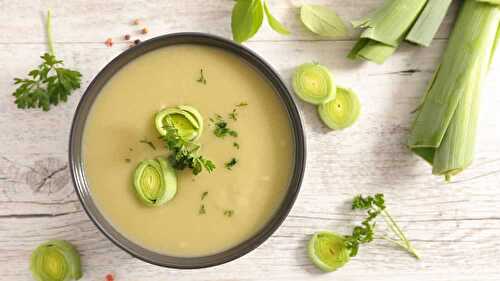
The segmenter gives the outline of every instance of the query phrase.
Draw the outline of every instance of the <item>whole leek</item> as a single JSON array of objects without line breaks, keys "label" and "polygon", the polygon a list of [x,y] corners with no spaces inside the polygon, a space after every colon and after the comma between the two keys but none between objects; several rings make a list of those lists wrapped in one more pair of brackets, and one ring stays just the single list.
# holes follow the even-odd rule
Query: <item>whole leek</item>
[{"label": "whole leek", "polygon": [[424,97],[411,130],[409,145],[410,149],[433,166],[433,174],[445,176],[447,180],[461,172],[471,164],[474,154],[475,138],[479,107],[480,92],[494,54],[495,49],[500,39],[500,0],[465,0],[445,51],[444,56]]}]

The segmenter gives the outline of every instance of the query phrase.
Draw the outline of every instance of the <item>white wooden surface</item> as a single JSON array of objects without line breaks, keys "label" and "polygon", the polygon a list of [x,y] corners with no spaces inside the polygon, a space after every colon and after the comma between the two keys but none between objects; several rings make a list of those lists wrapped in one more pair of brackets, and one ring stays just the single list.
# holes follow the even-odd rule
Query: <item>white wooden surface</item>
[{"label": "white wooden surface", "polygon": [[[328,132],[318,119],[314,107],[299,102],[308,139],[308,166],[301,193],[291,214],[277,232],[257,250],[231,263],[208,269],[185,271],[160,268],[134,259],[107,240],[88,219],[76,197],[68,172],[67,149],[70,122],[79,99],[89,82],[104,65],[128,46],[120,42],[108,49],[102,42],[110,36],[117,41],[126,33],[137,36],[139,27],[129,24],[135,18],[140,18],[151,31],[145,38],[176,31],[202,31],[230,37],[230,16],[233,0],[164,0],[160,1],[88,0],[0,0],[0,125],[0,280],[32,280],[27,265],[30,253],[42,241],[53,238],[67,239],[76,245],[83,256],[84,280],[98,281],[111,271],[118,281],[190,280],[420,280],[500,280],[500,216],[498,212],[500,201],[500,83],[500,59],[496,59],[484,91],[475,164],[450,184],[430,175],[430,168],[404,148],[413,111],[416,106],[442,54],[456,10],[456,4],[431,47],[422,49],[406,45],[383,66],[349,61],[344,57],[352,45],[355,35],[339,40],[325,40],[306,33],[297,18],[299,1],[270,0],[273,13],[294,31],[292,36],[286,37],[273,33],[267,26],[247,45],[265,58],[289,81],[293,67],[303,62],[318,61],[330,67],[342,84],[353,88],[359,93],[363,106],[363,114],[354,128],[339,132]],[[361,216],[350,211],[348,202],[356,193],[385,192],[390,208],[424,258],[420,262],[382,241],[363,247],[359,255],[340,271],[332,274],[320,274],[306,258],[305,245],[310,234],[323,228],[347,233]],[[27,70],[39,63],[38,56],[46,49],[42,22],[43,12],[52,7],[56,53],[69,65],[83,72],[83,88],[71,96],[69,102],[48,112],[16,110],[11,94],[13,77],[26,75]],[[359,18],[381,4],[384,0],[309,0],[304,2],[329,5],[347,20]]]}]

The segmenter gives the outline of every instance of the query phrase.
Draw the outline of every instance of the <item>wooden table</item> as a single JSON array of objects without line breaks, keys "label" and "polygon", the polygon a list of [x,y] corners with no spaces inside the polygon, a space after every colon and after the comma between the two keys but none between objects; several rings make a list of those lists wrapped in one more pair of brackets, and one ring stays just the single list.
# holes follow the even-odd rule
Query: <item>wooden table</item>
[{"label": "wooden table", "polygon": [[[246,45],[268,60],[288,82],[295,67],[303,62],[318,61],[332,69],[341,84],[353,88],[359,93],[363,106],[363,114],[354,128],[331,133],[320,122],[313,107],[298,101],[308,140],[308,166],[301,193],[290,215],[276,233],[258,249],[235,261],[214,268],[186,271],[160,268],[133,258],[107,240],[88,218],[77,199],[69,174],[67,153],[70,123],[77,104],[85,88],[101,68],[129,46],[121,38],[127,33],[142,39],[176,31],[200,31],[230,37],[231,0],[126,1],[122,0],[0,0],[0,125],[0,280],[32,280],[28,269],[30,252],[41,242],[54,238],[66,239],[75,244],[82,254],[84,280],[99,281],[109,272],[114,273],[117,281],[192,280],[384,280],[500,280],[500,129],[500,81],[500,58],[493,65],[484,91],[478,134],[476,160],[472,167],[449,184],[431,175],[429,166],[408,151],[405,145],[412,117],[411,111],[416,108],[444,49],[457,6],[453,8],[431,47],[425,49],[405,45],[384,65],[354,62],[344,58],[354,42],[355,34],[342,40],[328,40],[316,37],[306,32],[297,18],[299,1],[269,0],[275,15],[291,28],[293,36],[285,37],[274,33],[265,25],[256,37]],[[391,212],[399,221],[423,257],[421,262],[381,240],[363,247],[359,255],[340,271],[332,274],[322,274],[311,265],[305,252],[306,241],[313,232],[324,229],[347,233],[363,216],[349,210],[349,200],[357,193],[385,192]],[[83,72],[83,86],[64,104],[47,112],[15,109],[12,78],[23,75],[40,61],[39,57],[46,49],[42,20],[47,7],[53,9],[53,25],[56,53],[69,66]],[[305,2],[329,5],[347,20],[357,19],[380,5],[384,0],[309,0]],[[102,43],[110,36],[116,42],[110,49]],[[138,34],[142,25],[151,31],[146,36]],[[144,23],[139,26],[130,25],[136,17]]]}]

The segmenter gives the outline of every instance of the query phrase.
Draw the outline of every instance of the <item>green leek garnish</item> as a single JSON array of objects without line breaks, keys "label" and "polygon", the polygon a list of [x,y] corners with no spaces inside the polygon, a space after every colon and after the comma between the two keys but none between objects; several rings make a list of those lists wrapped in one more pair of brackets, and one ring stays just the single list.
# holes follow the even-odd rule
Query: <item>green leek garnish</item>
[{"label": "green leek garnish", "polygon": [[79,280],[82,276],[79,252],[68,242],[63,240],[51,240],[39,245],[31,255],[31,260],[30,269],[35,280],[40,281],[62,281]]},{"label": "green leek garnish", "polygon": [[138,166],[134,174],[134,188],[139,199],[148,206],[159,206],[171,200],[175,195],[177,191],[177,180],[175,171],[168,161],[162,158],[158,158],[154,160],[143,160]]},{"label": "green leek garnish", "polygon": [[157,113],[155,119],[155,123],[157,130],[161,136],[165,136],[167,133],[166,125],[167,127],[167,119],[171,121],[178,131],[179,135],[186,141],[192,141],[197,139],[200,137],[203,130],[203,119],[200,113],[194,108],[190,106],[176,106],[178,107],[164,109]]},{"label": "green leek garnish", "polygon": [[479,103],[481,88],[489,68],[496,45],[500,39],[500,6],[489,4],[499,2],[493,1],[466,0],[462,7],[443,58],[425,95],[423,102],[419,108],[410,134],[409,147],[413,152],[427,161],[433,166],[433,174],[445,176],[448,181],[452,176],[461,172],[471,164],[474,155],[475,137],[479,107]]}]

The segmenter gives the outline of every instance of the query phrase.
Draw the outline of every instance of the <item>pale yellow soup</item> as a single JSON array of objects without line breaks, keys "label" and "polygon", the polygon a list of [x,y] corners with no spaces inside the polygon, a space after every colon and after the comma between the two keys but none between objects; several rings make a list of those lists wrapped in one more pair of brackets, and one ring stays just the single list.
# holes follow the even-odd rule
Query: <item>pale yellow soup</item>
[{"label": "pale yellow soup", "polygon": [[[134,60],[121,69],[103,88],[93,106],[85,127],[83,152],[85,171],[92,195],[99,209],[113,226],[129,239],[148,249],[169,255],[186,257],[203,256],[217,253],[237,245],[258,232],[271,218],[281,203],[287,191],[293,164],[293,143],[290,121],[283,105],[267,80],[246,62],[234,55],[218,48],[194,45],[179,45],[159,49],[148,53]],[[195,177],[190,170],[178,171],[178,190],[174,199],[159,207],[146,207],[136,196],[133,186],[133,172],[140,161],[168,155],[168,150],[164,147],[154,126],[154,114],[161,109],[179,105],[192,105],[202,113],[205,122],[204,131],[199,141],[202,146],[201,154],[215,163],[217,167],[211,175],[205,171]],[[228,120],[229,127],[239,132],[238,137],[219,138],[215,136],[209,118],[219,114]],[[233,121],[226,118],[236,105],[243,102],[249,105],[239,109],[238,120]],[[234,157],[239,161],[231,170],[226,169],[224,164]],[[207,84],[199,83],[200,69],[203,69]],[[139,142],[145,139],[152,141],[157,150]],[[224,215],[228,209],[234,212],[232,216]],[[206,213],[199,214],[202,204]],[[234,141],[240,145],[239,150],[233,145]],[[203,201],[201,195],[208,192]]]}]

